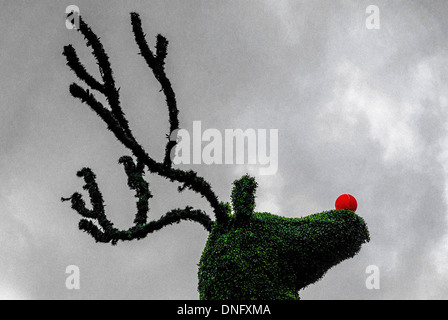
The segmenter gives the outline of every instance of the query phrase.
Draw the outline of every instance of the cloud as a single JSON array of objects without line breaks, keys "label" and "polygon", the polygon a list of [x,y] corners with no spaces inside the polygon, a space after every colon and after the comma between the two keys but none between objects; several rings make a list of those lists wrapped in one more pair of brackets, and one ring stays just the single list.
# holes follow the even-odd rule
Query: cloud
[{"label": "cloud", "polygon": [[30,299],[28,295],[27,294],[8,284],[2,283],[0,283],[0,300],[26,300]]},{"label": "cloud", "polygon": [[376,142],[380,144],[383,150],[383,157],[385,161],[408,161],[420,155],[423,149],[418,133],[414,131],[413,126],[424,110],[418,103],[412,104],[406,101],[402,101],[386,94],[370,85],[369,74],[363,72],[361,68],[348,61],[343,61],[336,66],[335,72],[337,79],[333,91],[333,96],[330,102],[321,109],[319,117],[329,124],[337,121],[341,123],[340,127],[346,126],[347,130],[327,132],[331,125],[322,125],[322,135],[329,136],[334,141],[346,139],[350,139],[349,135],[356,134],[351,130],[362,121],[369,126],[369,135]]},{"label": "cloud", "polygon": [[302,30],[305,24],[303,17],[306,16],[301,14],[299,19],[298,15],[297,17],[298,11],[295,9],[297,1],[283,0],[276,1],[264,0],[263,2],[267,10],[271,11],[276,16],[278,22],[281,27],[281,33],[285,41],[292,45],[298,44],[301,38],[301,34],[298,30]]}]

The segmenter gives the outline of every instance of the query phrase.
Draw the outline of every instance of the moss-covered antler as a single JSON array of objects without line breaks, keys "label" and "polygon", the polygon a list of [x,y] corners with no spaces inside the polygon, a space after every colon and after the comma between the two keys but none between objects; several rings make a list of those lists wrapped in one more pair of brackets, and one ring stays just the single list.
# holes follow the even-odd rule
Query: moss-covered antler
[{"label": "moss-covered antler", "polygon": [[158,220],[147,223],[147,214],[149,210],[149,200],[152,196],[148,184],[143,177],[144,172],[142,163],[137,162],[137,166],[131,157],[127,156],[122,156],[119,161],[123,165],[128,178],[128,185],[130,189],[135,190],[137,212],[134,219],[134,226],[126,230],[119,230],[114,227],[112,222],[108,220],[105,211],[103,198],[96,181],[96,177],[90,168],[84,168],[77,172],[78,177],[84,178],[85,184],[83,188],[89,193],[92,209],[87,209],[81,194],[76,192],[70,198],[62,198],[63,201],[71,201],[73,209],[77,211],[85,219],[80,220],[79,225],[80,230],[86,231],[98,242],[102,242],[115,244],[120,240],[124,241],[144,238],[149,234],[171,224],[180,222],[182,220],[187,220],[199,222],[207,231],[211,230],[212,222],[208,215],[201,210],[193,210],[193,208],[188,206],[184,209],[175,209],[168,212]]},{"label": "moss-covered antler", "polygon": [[182,191],[188,189],[195,191],[207,200],[214,211],[217,221],[224,223],[228,221],[229,217],[226,207],[219,202],[209,183],[192,170],[186,171],[172,168],[171,152],[176,145],[176,141],[170,138],[179,127],[178,112],[174,91],[164,69],[168,40],[161,35],[157,35],[156,51],[154,55],[146,42],[145,35],[142,29],[140,17],[137,13],[131,13],[132,29],[139,49],[147,64],[162,87],[168,108],[170,129],[167,135],[168,141],[165,148],[165,156],[163,161],[159,162],[150,157],[133,135],[120,103],[120,91],[115,82],[109,59],[99,38],[81,18],[78,31],[85,37],[87,46],[92,48],[92,53],[96,60],[102,79],[102,83],[90,75],[80,61],[76,52],[72,45],[65,46],[63,53],[67,60],[67,64],[86,85],[105,96],[110,108],[106,108],[90,91],[75,83],[70,84],[70,93],[76,98],[89,105],[106,124],[108,128],[123,145],[130,150],[136,159],[137,163],[129,156],[122,157],[119,162],[124,165],[128,178],[129,186],[136,191],[138,211],[135,220],[135,226],[126,231],[120,231],[114,228],[112,223],[106,218],[102,196],[96,183],[94,173],[87,167],[78,172],[78,177],[83,177],[86,183],[84,187],[89,193],[93,207],[92,211],[87,209],[80,193],[75,193],[69,198],[62,198],[63,201],[71,200],[73,208],[83,217],[98,220],[99,227],[90,220],[83,219],[80,223],[80,228],[88,232],[98,241],[115,243],[119,240],[126,240],[139,239],[154,231],[159,229],[166,225],[183,220],[192,220],[200,223],[210,232],[212,221],[202,210],[194,210],[188,206],[184,209],[176,209],[169,212],[157,221],[146,223],[148,207],[148,200],[151,196],[146,182],[143,177],[144,168],[173,182],[181,183],[178,189]]}]

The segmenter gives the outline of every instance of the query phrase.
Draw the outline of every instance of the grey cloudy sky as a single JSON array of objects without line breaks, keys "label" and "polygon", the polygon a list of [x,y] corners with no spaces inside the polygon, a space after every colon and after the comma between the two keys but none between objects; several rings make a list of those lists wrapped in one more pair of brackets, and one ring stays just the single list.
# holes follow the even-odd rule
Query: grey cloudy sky
[{"label": "grey cloudy sky", "polygon": [[[158,32],[170,40],[166,69],[177,95],[181,127],[191,130],[193,121],[200,120],[203,128],[279,129],[277,174],[261,177],[256,166],[234,165],[189,166],[209,181],[222,201],[229,201],[232,182],[246,172],[255,175],[259,183],[257,209],[289,217],[299,217],[333,208],[336,197],[349,192],[358,199],[358,212],[368,223],[372,240],[355,257],[332,268],[322,280],[301,291],[301,299],[448,299],[448,239],[447,218],[448,138],[448,98],[447,1],[358,1],[288,0],[226,1],[6,1],[0,1],[0,298],[37,299],[197,299],[197,265],[208,235],[199,224],[186,222],[165,228],[140,241],[112,245],[96,244],[91,237],[77,229],[78,215],[59,199],[81,189],[83,182],[74,174],[85,165],[94,169],[111,219],[120,229],[131,226],[135,203],[118,158],[128,153],[115,139],[98,117],[86,106],[70,96],[67,86],[76,80],[61,54],[63,46],[71,42],[92,75],[100,75],[80,34],[65,28],[65,7],[76,4],[84,18],[103,41],[121,90],[123,107],[136,136],[154,158],[162,159],[168,123],[166,107],[158,85],[139,54],[131,32],[129,12],[139,11],[148,40],[153,42]],[[177,185],[148,174],[153,195],[150,216],[155,218],[173,208],[191,205],[211,212],[205,201],[192,192],[176,193]],[[72,264],[80,268],[81,289],[67,291],[65,269]],[[380,8],[380,30],[366,29],[366,7],[373,4]],[[380,290],[368,290],[365,285],[368,265],[377,265],[380,271]]]}]

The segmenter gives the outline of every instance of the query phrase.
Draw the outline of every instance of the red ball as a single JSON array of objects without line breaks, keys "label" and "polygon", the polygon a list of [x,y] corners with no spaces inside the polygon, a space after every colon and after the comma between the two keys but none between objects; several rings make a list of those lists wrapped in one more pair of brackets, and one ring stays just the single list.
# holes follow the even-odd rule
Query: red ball
[{"label": "red ball", "polygon": [[348,194],[342,194],[344,195],[340,195],[336,200],[335,205],[336,210],[342,210],[346,209],[355,212],[357,208],[357,202],[355,198],[352,195]]}]

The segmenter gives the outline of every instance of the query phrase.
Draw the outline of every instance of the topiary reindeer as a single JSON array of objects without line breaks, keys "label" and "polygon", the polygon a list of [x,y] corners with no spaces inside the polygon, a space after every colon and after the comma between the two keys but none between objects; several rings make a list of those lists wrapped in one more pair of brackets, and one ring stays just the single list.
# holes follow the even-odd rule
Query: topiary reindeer
[{"label": "topiary reindeer", "polygon": [[[101,82],[90,75],[80,61],[74,48],[70,44],[64,47],[63,53],[67,60],[67,64],[88,87],[104,95],[110,108],[106,108],[91,92],[75,83],[70,84],[70,93],[92,108],[122,144],[131,151],[133,156],[122,156],[119,160],[127,175],[129,188],[135,191],[137,211],[133,226],[127,230],[118,230],[107,217],[102,196],[93,171],[85,167],[76,174],[85,180],[84,189],[89,193],[92,209],[87,208],[81,194],[76,192],[71,197],[60,200],[71,202],[71,207],[83,217],[79,223],[79,229],[88,233],[98,242],[117,244],[117,242],[144,238],[149,234],[171,224],[186,220],[199,222],[210,234],[200,260],[198,276],[200,299],[299,299],[298,291],[321,278],[334,265],[357,254],[362,244],[369,241],[369,232],[363,219],[350,210],[334,210],[315,214],[302,218],[285,218],[267,213],[254,212],[257,183],[254,178],[246,175],[234,182],[230,204],[219,201],[209,183],[192,171],[185,171],[173,168],[171,156],[176,144],[175,139],[170,139],[179,127],[178,110],[175,95],[164,68],[168,42],[162,35],[158,35],[154,52],[148,47],[138,13],[131,13],[132,30],[141,54],[161,86],[169,112],[169,129],[163,162],[159,162],[150,157],[134,137],[121,106],[119,90],[116,86],[109,60],[99,38],[80,17],[78,31],[83,35],[95,58],[102,78]],[[189,189],[199,194],[207,200],[215,215],[215,222],[203,211],[189,207],[170,211],[157,220],[148,222],[149,200],[152,196],[144,176],[146,170],[174,182],[180,183],[179,192]]]}]

